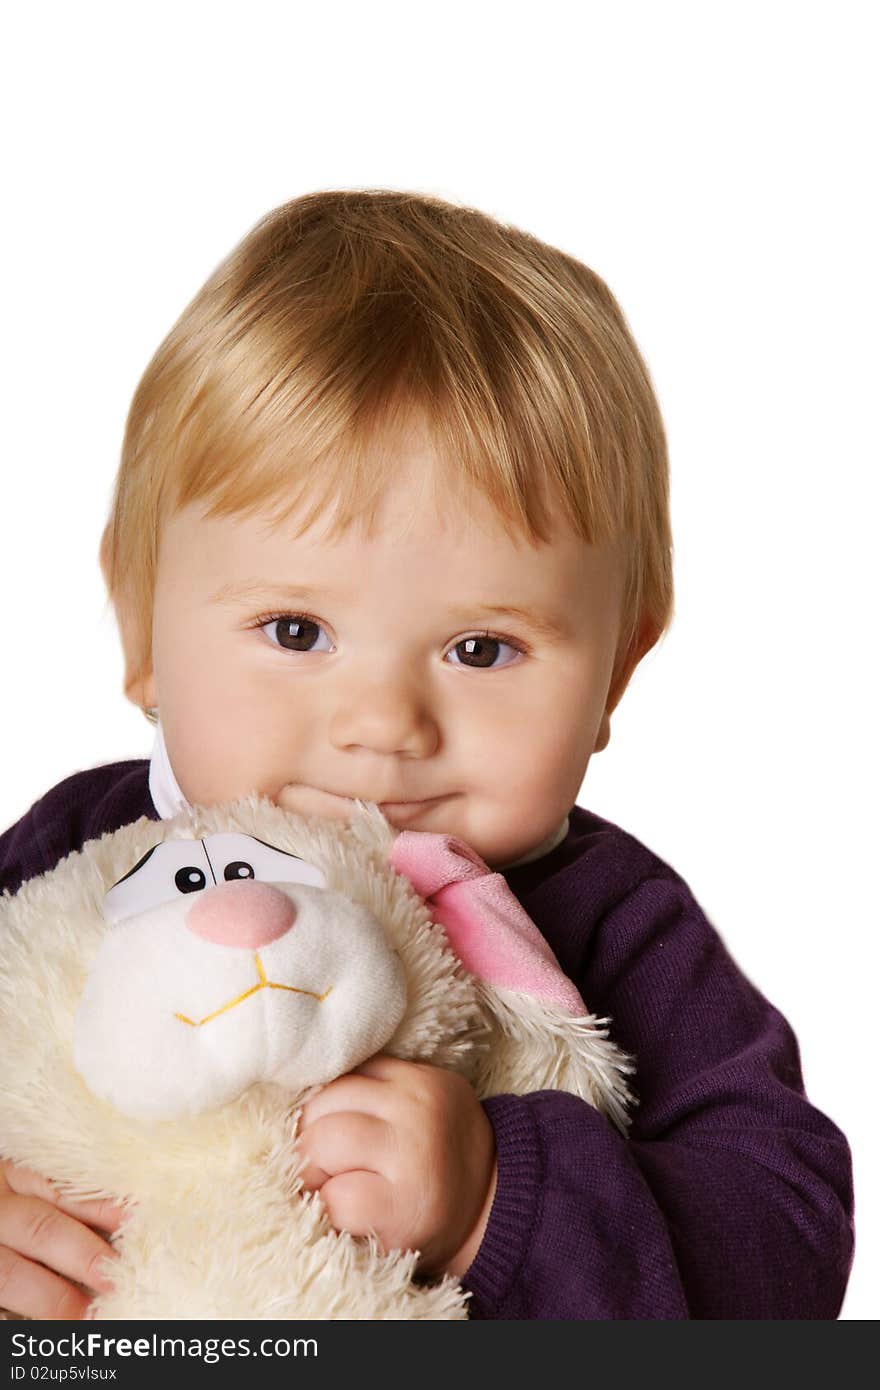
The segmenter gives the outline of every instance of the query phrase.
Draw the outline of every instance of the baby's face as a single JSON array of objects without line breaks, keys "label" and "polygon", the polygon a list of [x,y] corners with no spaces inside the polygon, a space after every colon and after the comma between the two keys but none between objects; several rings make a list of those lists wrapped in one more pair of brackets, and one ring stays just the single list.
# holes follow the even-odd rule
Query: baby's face
[{"label": "baby's face", "polygon": [[555,830],[576,799],[591,753],[607,739],[606,703],[618,636],[621,578],[615,554],[592,548],[560,525],[546,547],[510,539],[482,496],[467,493],[458,501],[433,493],[432,457],[426,445],[409,445],[400,480],[387,489],[372,539],[357,524],[331,544],[319,524],[297,538],[294,526],[269,527],[266,517],[206,519],[200,506],[185,507],[168,522],[161,538],[154,617],[153,670],[144,695],[158,707],[169,757],[179,785],[188,801],[209,804],[256,791],[299,813],[349,818],[354,797],[377,802],[397,827],[451,833],[466,839],[491,866],[506,864],[532,851]]}]

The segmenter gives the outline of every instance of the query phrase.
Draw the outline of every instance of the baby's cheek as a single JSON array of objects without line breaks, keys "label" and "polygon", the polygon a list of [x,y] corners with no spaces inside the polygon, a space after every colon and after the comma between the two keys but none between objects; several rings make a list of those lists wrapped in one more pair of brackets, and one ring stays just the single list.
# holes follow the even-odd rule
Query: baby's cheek
[{"label": "baby's cheek", "polygon": [[553,758],[544,750],[525,745],[515,765],[507,769],[503,788],[499,787],[494,803],[498,822],[514,830],[528,822],[540,822],[545,816],[554,814],[557,802],[567,784],[573,766],[561,757]]},{"label": "baby's cheek", "polygon": [[507,790],[505,796],[483,797],[473,796],[454,824],[430,827],[463,839],[492,867],[505,864],[529,852],[547,838],[557,826],[572,804],[561,795],[553,799],[537,793],[529,783],[524,781],[520,788]]}]

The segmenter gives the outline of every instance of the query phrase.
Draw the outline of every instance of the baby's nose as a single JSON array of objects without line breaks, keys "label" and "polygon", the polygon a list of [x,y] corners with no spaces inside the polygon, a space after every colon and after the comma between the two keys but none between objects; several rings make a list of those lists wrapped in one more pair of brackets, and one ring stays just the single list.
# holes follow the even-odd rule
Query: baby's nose
[{"label": "baby's nose", "polygon": [[265,945],[283,935],[291,928],[296,916],[296,906],[283,892],[269,884],[249,880],[223,883],[199,893],[185,919],[185,926],[197,936],[215,944],[254,949]]}]

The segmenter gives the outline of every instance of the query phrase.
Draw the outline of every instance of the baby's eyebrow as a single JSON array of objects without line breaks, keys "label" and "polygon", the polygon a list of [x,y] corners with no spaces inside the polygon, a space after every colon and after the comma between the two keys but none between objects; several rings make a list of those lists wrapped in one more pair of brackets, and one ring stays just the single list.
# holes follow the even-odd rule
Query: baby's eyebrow
[{"label": "baby's eyebrow", "polygon": [[569,629],[565,623],[549,614],[529,608],[512,605],[493,605],[480,603],[467,606],[461,606],[448,610],[451,620],[465,623],[479,616],[503,620],[510,619],[521,623],[546,640],[557,641],[566,638],[569,634]]},{"label": "baby's eyebrow", "polygon": [[222,586],[209,596],[209,601],[230,604],[247,604],[258,598],[269,599],[276,599],[282,602],[315,602],[322,599],[335,601],[344,600],[350,595],[346,592],[300,585],[289,585],[257,579],[238,584],[230,583]]},{"label": "baby's eyebrow", "polygon": [[[247,605],[260,598],[264,603],[292,604],[300,603],[343,602],[350,600],[352,591],[310,586],[282,584],[256,579],[237,584],[226,584],[210,596],[210,601],[233,605]],[[563,640],[570,635],[570,629],[562,619],[530,607],[513,604],[493,604],[475,602],[471,604],[458,604],[446,610],[451,622],[472,624],[481,618],[500,620],[508,619],[522,624],[538,636],[549,642]]]}]

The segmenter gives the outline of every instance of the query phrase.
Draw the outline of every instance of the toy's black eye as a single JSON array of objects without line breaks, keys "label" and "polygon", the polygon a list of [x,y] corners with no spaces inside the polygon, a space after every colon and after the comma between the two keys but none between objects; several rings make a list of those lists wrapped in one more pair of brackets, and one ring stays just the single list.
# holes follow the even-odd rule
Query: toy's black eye
[{"label": "toy's black eye", "polygon": [[206,886],[206,876],[202,870],[195,866],[185,866],[177,871],[175,875],[175,884],[180,893],[189,893],[199,891]]},{"label": "toy's black eye", "polygon": [[246,879],[255,879],[254,867],[246,861],[234,861],[226,865],[224,872],[224,879],[227,881],[234,881]]}]

